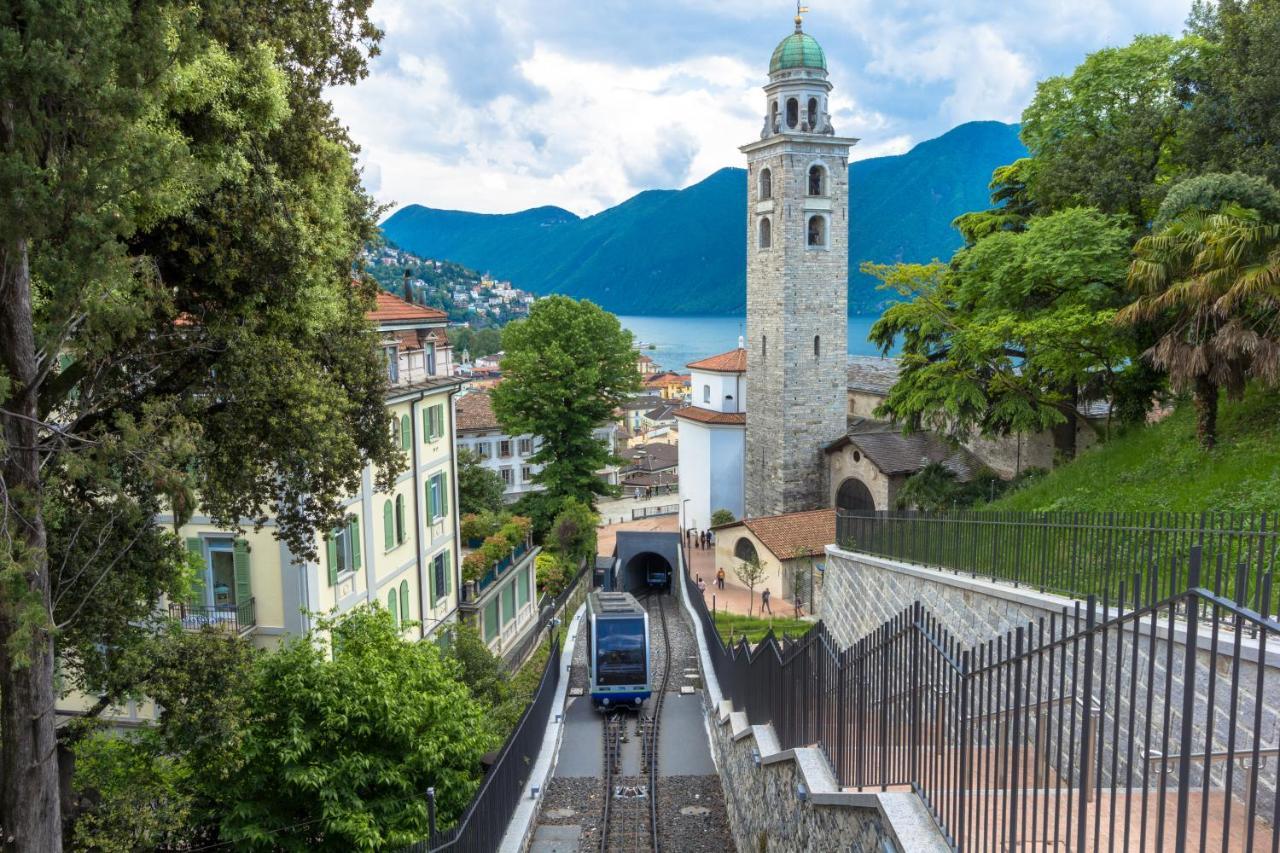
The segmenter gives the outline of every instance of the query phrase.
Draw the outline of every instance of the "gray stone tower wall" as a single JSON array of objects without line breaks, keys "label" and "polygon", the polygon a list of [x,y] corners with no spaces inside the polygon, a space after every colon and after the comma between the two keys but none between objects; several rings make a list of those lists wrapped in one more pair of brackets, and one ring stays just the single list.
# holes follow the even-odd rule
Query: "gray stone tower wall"
[{"label": "gray stone tower wall", "polygon": [[[818,508],[827,504],[823,447],[846,432],[847,277],[848,273],[848,148],[855,140],[804,133],[781,133],[744,147],[748,156],[747,275],[748,378],[752,389],[746,428],[746,513],[751,517]],[[827,215],[827,246],[807,246],[808,219],[811,214]],[[828,193],[822,197],[808,197],[808,170],[815,162],[825,166]],[[772,201],[759,201],[759,176],[765,166],[772,171]],[[764,215],[771,219],[772,240],[770,248],[759,247],[759,222]],[[817,356],[814,350],[815,335],[820,339]]]}]

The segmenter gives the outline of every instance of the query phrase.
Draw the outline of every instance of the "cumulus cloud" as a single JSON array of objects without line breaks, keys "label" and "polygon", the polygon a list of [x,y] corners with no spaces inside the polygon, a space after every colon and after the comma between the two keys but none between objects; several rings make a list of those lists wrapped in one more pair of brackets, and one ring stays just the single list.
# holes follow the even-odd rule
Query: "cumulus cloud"
[{"label": "cumulus cloud", "polygon": [[[510,211],[551,203],[588,215],[648,188],[685,186],[724,166],[743,163],[737,147],[757,138],[763,113],[767,61],[774,44],[789,32],[794,6],[782,0],[709,0],[695,7],[678,0],[652,0],[645,4],[616,0],[511,0],[488,4],[450,0],[378,0],[373,13],[388,35],[367,79],[355,87],[331,91],[336,109],[361,147],[365,185],[382,202],[486,211]],[[835,89],[830,103],[837,132],[862,138],[853,158],[899,153],[962,122],[982,119],[1017,120],[1040,78],[1069,71],[1091,49],[1127,42],[1137,32],[1178,32],[1191,0],[1026,0],[1018,4],[992,4],[987,0],[848,0],[815,7],[805,26],[825,47]]]}]

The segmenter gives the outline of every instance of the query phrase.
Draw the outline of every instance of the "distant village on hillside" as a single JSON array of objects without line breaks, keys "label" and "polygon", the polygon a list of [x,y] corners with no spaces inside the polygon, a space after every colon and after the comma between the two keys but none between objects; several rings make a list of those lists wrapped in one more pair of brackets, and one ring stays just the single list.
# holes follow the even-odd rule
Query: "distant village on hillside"
[{"label": "distant village on hillside", "polygon": [[364,266],[382,288],[416,304],[440,309],[447,314],[451,325],[466,325],[475,328],[494,327],[527,315],[530,305],[537,299],[532,293],[513,287],[510,282],[492,279],[489,275],[449,261],[429,259],[401,249],[390,243],[367,247],[363,255]]}]

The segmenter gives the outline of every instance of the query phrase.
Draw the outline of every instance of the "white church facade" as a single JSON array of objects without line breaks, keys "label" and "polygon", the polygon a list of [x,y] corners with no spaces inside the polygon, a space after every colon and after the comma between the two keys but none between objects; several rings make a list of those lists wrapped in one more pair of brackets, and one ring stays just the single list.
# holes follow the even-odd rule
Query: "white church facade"
[{"label": "white church facade", "polygon": [[680,424],[679,458],[678,462],[681,506],[684,516],[682,523],[687,529],[705,530],[711,526],[711,516],[716,510],[725,509],[732,513],[735,519],[743,517],[745,509],[746,371],[747,356],[741,340],[738,349],[689,363],[691,404],[674,412]]}]

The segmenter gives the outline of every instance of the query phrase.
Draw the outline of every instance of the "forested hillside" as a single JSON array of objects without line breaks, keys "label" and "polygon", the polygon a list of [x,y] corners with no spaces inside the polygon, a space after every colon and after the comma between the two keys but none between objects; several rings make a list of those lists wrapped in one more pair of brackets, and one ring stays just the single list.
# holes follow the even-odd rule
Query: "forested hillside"
[{"label": "forested hillside", "polygon": [[[382,224],[387,237],[402,247],[428,257],[445,258],[482,270],[539,294],[557,292],[590,299],[615,312],[643,314],[738,313],[745,311],[745,169],[725,168],[685,190],[650,190],[586,219],[554,206],[504,215],[487,215],[408,205]],[[963,242],[950,223],[958,214],[987,206],[991,171],[1026,154],[1014,126],[991,122],[967,123],[904,154],[855,162],[850,165],[850,312],[875,311],[885,298],[873,279],[859,272],[860,262],[926,261],[950,256]]]}]

